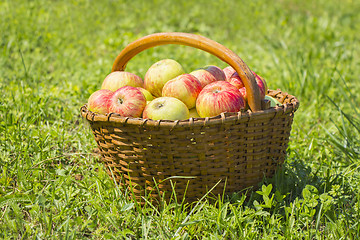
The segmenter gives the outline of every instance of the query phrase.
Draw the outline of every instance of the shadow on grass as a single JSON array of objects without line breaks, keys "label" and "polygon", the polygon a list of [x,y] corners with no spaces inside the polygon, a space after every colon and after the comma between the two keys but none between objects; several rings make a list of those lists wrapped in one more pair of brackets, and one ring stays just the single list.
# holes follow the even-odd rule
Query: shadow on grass
[{"label": "shadow on grass", "polygon": [[231,202],[235,202],[242,198],[242,195],[247,195],[245,203],[250,206],[254,200],[261,200],[263,197],[256,192],[261,189],[263,185],[268,186],[270,183],[272,186],[272,193],[278,191],[280,195],[286,196],[284,200],[287,202],[291,202],[298,197],[301,198],[303,190],[308,184],[318,189],[320,193],[327,189],[323,189],[329,184],[329,178],[325,179],[326,178],[321,177],[309,166],[303,161],[296,159],[289,161],[290,160],[285,161],[283,165],[276,171],[275,175],[271,178],[265,178],[257,185],[239,192],[225,195],[224,200]]},{"label": "shadow on grass", "polygon": [[264,179],[263,184],[267,185],[271,183],[274,187],[275,192],[277,189],[282,195],[288,194],[288,200],[292,201],[291,200],[297,197],[301,196],[303,190],[307,185],[311,185],[315,187],[319,190],[323,187],[324,183],[326,180],[321,177],[319,177],[316,173],[312,172],[312,168],[304,163],[306,162],[296,159],[290,162],[286,161],[282,167],[277,171],[273,178],[269,179]]}]

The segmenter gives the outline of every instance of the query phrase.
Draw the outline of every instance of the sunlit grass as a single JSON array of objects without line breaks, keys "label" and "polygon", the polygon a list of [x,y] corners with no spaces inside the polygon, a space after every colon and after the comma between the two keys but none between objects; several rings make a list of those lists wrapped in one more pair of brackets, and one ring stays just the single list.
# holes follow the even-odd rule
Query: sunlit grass
[{"label": "sunlit grass", "polygon": [[[262,239],[358,239],[360,234],[360,187],[359,146],[360,60],[358,48],[360,3],[353,1],[285,1],[269,2],[261,0],[243,2],[235,1],[94,1],[83,0],[79,1],[7,1],[0,2],[0,172],[0,238],[7,239]],[[280,89],[298,97],[301,103],[294,120],[287,159],[274,178],[262,180],[257,191],[245,196],[245,191],[228,196],[206,197],[192,204],[161,201],[158,207],[149,203],[142,206],[135,201],[127,199],[131,192],[119,188],[109,176],[93,151],[95,143],[88,124],[80,117],[79,109],[93,91],[98,89],[117,55],[125,45],[147,34],[164,31],[179,31],[200,34],[219,42],[239,54],[252,69],[267,79],[270,89]],[[151,64],[162,58],[173,58],[182,63],[186,72],[211,63],[224,68],[224,63],[209,54],[185,46],[161,46],[143,52],[131,60],[126,69],[143,76]]]}]

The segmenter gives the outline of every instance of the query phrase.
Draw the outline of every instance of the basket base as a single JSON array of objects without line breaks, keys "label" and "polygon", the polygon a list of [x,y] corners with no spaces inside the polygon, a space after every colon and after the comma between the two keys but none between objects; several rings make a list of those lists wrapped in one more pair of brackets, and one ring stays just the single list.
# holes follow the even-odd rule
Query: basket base
[{"label": "basket base", "polygon": [[264,177],[269,178],[275,174],[275,170],[267,174],[262,176],[262,178],[254,178],[251,182],[250,180],[246,181],[246,185],[229,186],[226,179],[220,179],[212,185],[199,185],[198,182],[202,182],[199,177],[173,176],[158,182],[154,177],[152,181],[148,181],[142,186],[135,182],[138,179],[131,177],[131,175],[123,174],[115,176],[112,170],[114,168],[108,165],[107,172],[110,177],[115,177],[115,181],[119,184],[120,188],[124,190],[129,199],[137,202],[143,205],[149,202],[156,205],[161,202],[165,201],[168,203],[172,202],[183,203],[191,203],[199,201],[201,199],[205,198],[209,201],[216,201],[220,198],[241,192],[245,193],[246,195],[250,195],[252,191],[258,189],[258,185]]}]

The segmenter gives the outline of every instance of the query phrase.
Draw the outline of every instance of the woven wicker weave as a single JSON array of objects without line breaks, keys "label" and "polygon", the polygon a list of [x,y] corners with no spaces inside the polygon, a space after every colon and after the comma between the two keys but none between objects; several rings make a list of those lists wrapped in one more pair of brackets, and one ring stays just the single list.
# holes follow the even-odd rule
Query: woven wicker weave
[{"label": "woven wicker weave", "polygon": [[[178,33],[162,33],[147,36],[130,44],[120,53],[113,66],[113,70],[124,70],[127,62],[138,53],[153,46],[165,44],[184,44],[202,49],[215,55],[235,68],[244,82],[249,95],[249,103],[251,110],[234,113],[224,113],[219,116],[210,118],[199,118],[180,121],[169,121],[165,120],[157,121],[145,119],[123,117],[117,114],[101,115],[88,111],[85,104],[81,109],[82,116],[88,120],[102,156],[102,160],[107,167],[109,175],[113,177],[125,187],[132,186],[136,198],[141,198],[146,192],[150,192],[154,197],[158,197],[158,192],[172,192],[172,185],[167,178],[175,176],[190,176],[194,178],[175,178],[170,180],[174,183],[178,198],[182,197],[186,188],[186,199],[190,201],[201,198],[206,192],[220,181],[211,193],[216,195],[223,193],[226,184],[225,192],[236,192],[248,187],[257,185],[263,178],[273,176],[277,167],[282,164],[285,158],[287,149],[293,116],[299,105],[299,101],[293,96],[278,90],[269,90],[269,95],[278,99],[284,105],[262,110],[258,89],[254,87],[256,83],[246,64],[235,54],[221,45],[204,37],[190,34]],[[159,183],[155,190],[154,182]]]}]

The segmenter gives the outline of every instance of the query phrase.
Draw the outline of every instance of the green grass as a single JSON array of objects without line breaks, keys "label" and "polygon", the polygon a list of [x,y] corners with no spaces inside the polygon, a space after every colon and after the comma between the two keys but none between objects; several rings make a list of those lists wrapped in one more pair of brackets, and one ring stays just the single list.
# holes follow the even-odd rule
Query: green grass
[{"label": "green grass", "polygon": [[[0,200],[0,239],[269,239],[360,239],[360,94],[359,14],[360,6],[358,1],[347,0],[341,1],[263,1],[164,1],[97,1],[83,0],[51,1],[37,0],[31,1],[5,0],[0,2]],[[267,79],[270,89],[280,88],[299,98],[301,105],[295,115],[287,159],[274,178],[262,180],[259,189],[246,198],[243,192],[210,201],[207,197],[193,205],[164,203],[158,208],[148,204],[143,207],[125,198],[129,193],[119,190],[92,153],[95,143],[89,127],[79,114],[79,109],[93,91],[98,89],[117,55],[128,43],[148,34],[162,31],[179,31],[200,34],[219,42],[238,53],[251,68]],[[209,54],[185,46],[161,46],[142,52],[129,63],[127,70],[143,76],[152,63],[163,58],[173,58],[181,62],[187,72],[210,63],[225,67],[224,63]]]}]

